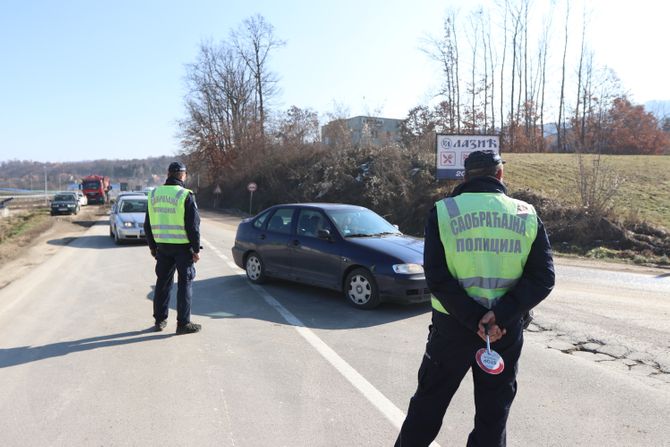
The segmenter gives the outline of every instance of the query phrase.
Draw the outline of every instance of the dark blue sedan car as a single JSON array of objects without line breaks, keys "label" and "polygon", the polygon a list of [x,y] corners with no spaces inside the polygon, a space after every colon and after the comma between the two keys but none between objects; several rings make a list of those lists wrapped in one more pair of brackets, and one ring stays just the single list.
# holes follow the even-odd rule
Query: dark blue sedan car
[{"label": "dark blue sedan car", "polygon": [[263,211],[254,217],[243,220],[239,225],[232,253],[236,264],[246,270],[247,278],[254,283],[261,283],[268,278],[280,278],[321,287],[342,291],[349,303],[358,308],[371,309],[388,300],[411,302],[429,301],[430,297],[423,270],[423,240],[402,234],[396,227],[374,212],[364,207],[342,204],[318,203],[276,205]]}]

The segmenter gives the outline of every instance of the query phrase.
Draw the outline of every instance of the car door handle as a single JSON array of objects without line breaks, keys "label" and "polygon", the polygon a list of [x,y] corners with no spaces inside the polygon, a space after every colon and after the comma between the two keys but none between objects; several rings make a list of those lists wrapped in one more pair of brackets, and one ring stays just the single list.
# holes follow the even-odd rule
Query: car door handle
[{"label": "car door handle", "polygon": [[263,240],[264,238],[265,240],[266,236],[265,234],[261,234],[259,237],[259,239]]}]

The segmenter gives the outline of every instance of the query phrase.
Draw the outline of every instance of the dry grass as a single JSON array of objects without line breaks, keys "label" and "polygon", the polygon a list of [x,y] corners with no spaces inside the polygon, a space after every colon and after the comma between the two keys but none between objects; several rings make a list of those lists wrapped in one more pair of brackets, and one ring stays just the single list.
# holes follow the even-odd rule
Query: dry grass
[{"label": "dry grass", "polygon": [[53,226],[53,219],[50,219],[49,213],[44,209],[36,209],[34,210],[22,210],[17,212],[9,217],[0,219],[0,261],[8,257],[17,249],[29,245],[33,240]]},{"label": "dry grass", "polygon": [[[670,230],[670,156],[603,156],[601,163],[626,179],[618,193],[613,199],[613,214],[624,220],[639,219]],[[575,154],[510,154],[503,154],[506,161],[505,172],[505,180],[512,192],[528,188],[541,194],[555,199],[562,203],[575,205],[579,203],[576,176],[578,169],[578,160]],[[594,157],[586,157],[587,162]]]}]

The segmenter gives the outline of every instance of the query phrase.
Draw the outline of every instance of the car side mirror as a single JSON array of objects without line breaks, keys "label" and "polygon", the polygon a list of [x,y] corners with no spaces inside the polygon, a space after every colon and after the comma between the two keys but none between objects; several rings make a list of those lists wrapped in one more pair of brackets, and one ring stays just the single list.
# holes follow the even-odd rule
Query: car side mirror
[{"label": "car side mirror", "polygon": [[318,238],[323,239],[329,240],[331,239],[331,235],[330,230],[326,229],[319,229],[317,233]]},{"label": "car side mirror", "polygon": [[397,230],[399,230],[399,226],[397,224],[393,224],[393,227]]}]

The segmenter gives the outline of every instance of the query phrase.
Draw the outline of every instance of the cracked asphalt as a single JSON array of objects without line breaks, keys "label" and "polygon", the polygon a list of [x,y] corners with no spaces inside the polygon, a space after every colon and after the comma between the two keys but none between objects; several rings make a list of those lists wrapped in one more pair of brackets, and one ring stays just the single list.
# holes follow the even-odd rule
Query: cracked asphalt
[{"label": "cracked asphalt", "polygon": [[557,263],[557,290],[535,310],[535,319],[526,332],[526,339],[554,350],[592,362],[628,375],[656,388],[670,391],[670,275],[664,270],[629,267],[615,267],[615,271],[581,265],[577,267],[560,260]]}]

